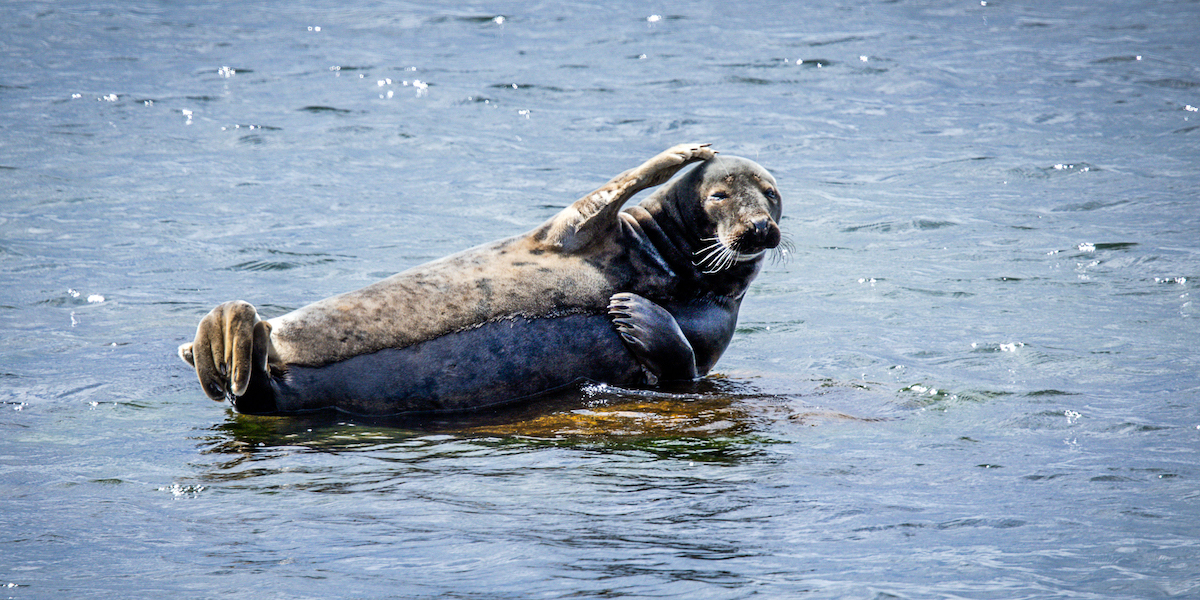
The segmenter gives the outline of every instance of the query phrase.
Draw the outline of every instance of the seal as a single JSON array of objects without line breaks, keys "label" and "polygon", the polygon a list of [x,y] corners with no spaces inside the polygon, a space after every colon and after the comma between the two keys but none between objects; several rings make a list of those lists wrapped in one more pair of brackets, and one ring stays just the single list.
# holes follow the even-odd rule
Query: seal
[{"label": "seal", "polygon": [[[334,296],[271,319],[262,319],[252,305],[243,301],[223,302],[202,318],[193,341],[179,347],[179,356],[193,367],[206,394],[214,400],[230,399],[237,412],[256,414],[286,414],[332,409],[353,415],[383,417],[478,409],[521,401],[586,380],[617,385],[647,385],[700,378],[711,369],[731,341],[743,296],[762,266],[767,251],[780,245],[781,198],[774,178],[759,165],[745,158],[719,156],[706,144],[684,144],[670,148],[571,204],[532,232],[479,246],[412,268],[358,290]],[[638,192],[667,182],[690,163],[700,163],[634,206],[620,210]]]}]

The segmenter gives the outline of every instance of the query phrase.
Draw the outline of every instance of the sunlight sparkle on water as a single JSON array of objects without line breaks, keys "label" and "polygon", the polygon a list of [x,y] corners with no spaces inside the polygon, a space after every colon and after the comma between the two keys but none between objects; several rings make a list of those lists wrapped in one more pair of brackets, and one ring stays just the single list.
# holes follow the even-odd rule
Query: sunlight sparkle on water
[{"label": "sunlight sparkle on water", "polygon": [[[104,302],[105,298],[103,295],[97,294],[91,294],[85,299],[89,303],[100,303]],[[73,298],[79,298],[82,294],[78,291],[70,287],[67,291],[68,295]]]},{"label": "sunlight sparkle on water", "polygon": [[175,499],[190,498],[195,498],[207,487],[203,485],[182,485],[178,483],[173,483],[169,486],[159,487],[157,491],[164,491],[169,492],[173,495]]},{"label": "sunlight sparkle on water", "polygon": [[1063,163],[1053,165],[1053,169],[1063,171],[1077,170],[1082,173],[1090,171],[1092,167],[1085,165],[1079,165]]},{"label": "sunlight sparkle on water", "polygon": [[[993,347],[1001,352],[1016,352],[1018,348],[1022,348],[1026,345],[1021,342],[1014,342],[1010,343],[1000,343],[994,346],[986,345],[984,347]],[[977,342],[972,342],[971,345],[972,349],[978,349],[981,345]]]}]

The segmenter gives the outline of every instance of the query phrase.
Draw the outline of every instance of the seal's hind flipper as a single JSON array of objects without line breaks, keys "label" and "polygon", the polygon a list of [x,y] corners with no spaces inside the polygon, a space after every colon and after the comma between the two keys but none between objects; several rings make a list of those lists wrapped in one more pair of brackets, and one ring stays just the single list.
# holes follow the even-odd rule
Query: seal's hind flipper
[{"label": "seal's hind flipper", "polygon": [[679,144],[661,153],[637,167],[621,173],[599,189],[576,201],[540,227],[531,237],[538,242],[562,252],[570,253],[585,248],[595,240],[608,239],[618,222],[617,215],[625,203],[640,191],[666,182],[685,165],[710,159],[717,153],[706,144]]},{"label": "seal's hind flipper", "polygon": [[200,321],[194,341],[179,348],[179,356],[194,368],[206,394],[214,400],[223,400],[227,395],[240,396],[245,393],[255,372],[265,372],[270,346],[270,326],[260,320],[254,307],[243,301],[230,301],[217,306]]},{"label": "seal's hind flipper", "polygon": [[697,379],[699,375],[692,346],[683,333],[675,319],[667,310],[651,301],[636,294],[626,292],[613,295],[610,300],[609,311],[616,329],[633,355],[646,373],[652,385],[663,381]]}]

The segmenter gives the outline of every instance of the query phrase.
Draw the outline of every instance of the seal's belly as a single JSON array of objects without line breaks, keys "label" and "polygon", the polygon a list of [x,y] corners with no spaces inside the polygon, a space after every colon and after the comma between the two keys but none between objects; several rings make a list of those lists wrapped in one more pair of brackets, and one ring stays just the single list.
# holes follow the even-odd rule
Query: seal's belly
[{"label": "seal's belly", "polygon": [[558,388],[581,379],[620,385],[641,382],[642,371],[616,334],[607,315],[576,314],[549,318],[519,318],[503,319],[399,349],[388,349],[315,368],[294,366],[271,382],[277,412],[292,412],[330,408],[358,415],[384,416],[423,412],[469,410],[508,403]]}]

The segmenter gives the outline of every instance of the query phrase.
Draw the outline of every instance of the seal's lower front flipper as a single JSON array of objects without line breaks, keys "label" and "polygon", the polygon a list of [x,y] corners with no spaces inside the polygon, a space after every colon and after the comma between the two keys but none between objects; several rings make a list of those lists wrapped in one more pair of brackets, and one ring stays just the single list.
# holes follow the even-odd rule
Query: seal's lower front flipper
[{"label": "seal's lower front flipper", "polygon": [[674,317],[664,308],[645,298],[636,294],[626,292],[612,295],[609,305],[609,313],[617,330],[627,347],[647,373],[650,385],[661,381],[692,380],[700,377],[693,349]]}]

